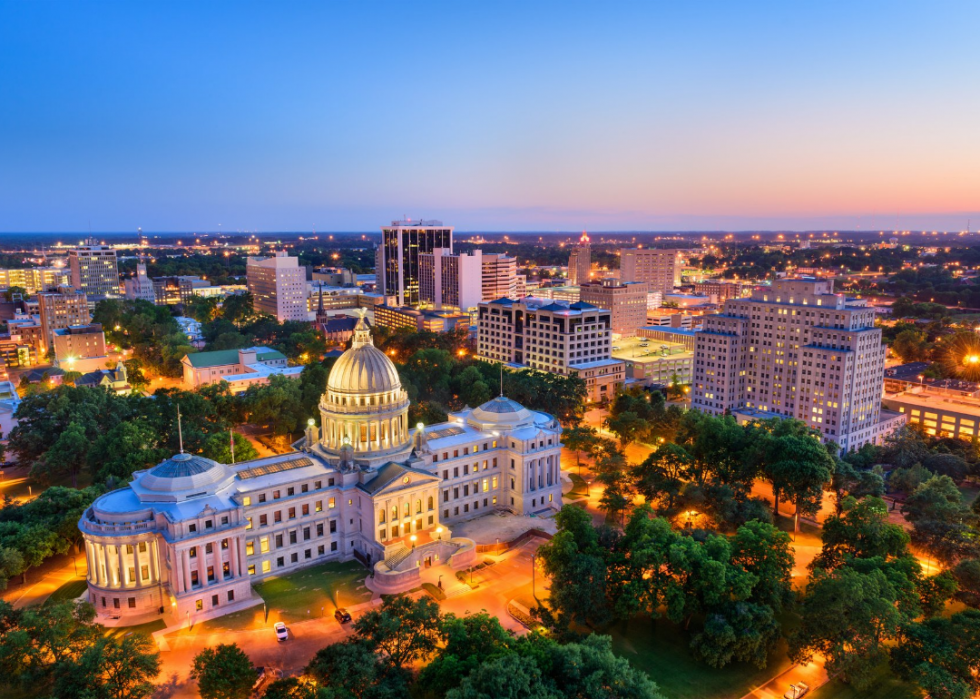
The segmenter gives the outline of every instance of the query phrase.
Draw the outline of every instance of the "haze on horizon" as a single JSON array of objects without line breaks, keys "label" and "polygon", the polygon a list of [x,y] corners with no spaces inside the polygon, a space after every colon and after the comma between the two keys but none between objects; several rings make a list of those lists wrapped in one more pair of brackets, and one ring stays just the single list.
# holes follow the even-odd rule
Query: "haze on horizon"
[{"label": "haze on horizon", "polygon": [[185,231],[190,230],[371,231],[403,215],[439,219],[462,231],[932,229],[980,228],[980,90],[975,89],[980,63],[974,33],[980,22],[980,4],[969,2],[895,3],[316,3],[0,2],[0,231]]}]

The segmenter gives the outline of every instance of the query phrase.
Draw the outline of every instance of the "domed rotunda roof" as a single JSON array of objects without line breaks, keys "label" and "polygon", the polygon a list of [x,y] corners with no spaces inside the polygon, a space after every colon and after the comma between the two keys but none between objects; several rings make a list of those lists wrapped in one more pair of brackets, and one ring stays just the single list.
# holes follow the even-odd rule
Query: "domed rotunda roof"
[{"label": "domed rotunda roof", "polygon": [[184,453],[179,453],[155,466],[140,478],[140,485],[147,490],[159,492],[176,492],[194,489],[201,490],[222,482],[229,478],[232,474],[224,465],[201,456]]},{"label": "domed rotunda roof", "polygon": [[474,409],[471,414],[472,418],[482,423],[489,423],[501,425],[516,425],[533,419],[533,413],[529,410],[515,401],[503,396],[499,396]]},{"label": "domed rotunda roof", "polygon": [[362,316],[355,327],[352,346],[338,358],[329,375],[327,382],[327,391],[350,394],[384,393],[401,390],[402,386],[395,366],[387,356],[373,345],[369,329]]}]

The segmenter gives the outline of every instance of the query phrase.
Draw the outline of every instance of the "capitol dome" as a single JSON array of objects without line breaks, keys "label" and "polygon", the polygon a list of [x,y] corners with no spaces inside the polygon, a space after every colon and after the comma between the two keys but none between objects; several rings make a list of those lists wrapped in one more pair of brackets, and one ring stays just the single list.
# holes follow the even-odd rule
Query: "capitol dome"
[{"label": "capitol dome", "polygon": [[162,493],[176,493],[186,491],[206,491],[224,482],[233,475],[226,466],[205,457],[181,452],[160,463],[140,477],[139,484],[145,490]]},{"label": "capitol dome", "polygon": [[351,348],[338,358],[329,375],[326,390],[341,393],[377,393],[401,390],[401,383],[395,366],[387,356],[373,345],[368,327],[362,317],[357,323]]},{"label": "capitol dome", "polygon": [[368,459],[392,454],[407,447],[410,438],[407,416],[409,401],[394,365],[388,357],[373,345],[370,330],[362,315],[355,328],[351,347],[338,358],[329,375],[325,392],[320,401],[321,425],[320,446],[329,454],[339,456],[342,449],[348,444],[356,456]]}]

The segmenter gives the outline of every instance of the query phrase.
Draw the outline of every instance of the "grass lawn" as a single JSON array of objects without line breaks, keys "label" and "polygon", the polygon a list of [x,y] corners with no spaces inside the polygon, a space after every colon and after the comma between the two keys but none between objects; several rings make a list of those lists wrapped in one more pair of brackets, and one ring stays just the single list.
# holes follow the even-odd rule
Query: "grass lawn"
[{"label": "grass lawn", "polygon": [[786,655],[786,644],[782,641],[770,657],[768,667],[761,670],[750,664],[740,663],[716,670],[695,659],[690,651],[688,634],[673,624],[663,619],[652,621],[646,618],[638,618],[626,624],[618,624],[607,631],[613,637],[613,648],[617,654],[628,659],[633,666],[644,671],[658,684],[664,695],[673,699],[739,699],[752,689],[787,669],[791,664]]},{"label": "grass lawn", "polygon": [[573,484],[573,488],[568,493],[563,496],[565,499],[570,501],[579,499],[587,496],[588,492],[588,486],[584,478],[574,473],[569,472],[568,474]]},{"label": "grass lawn", "polygon": [[348,607],[371,599],[372,593],[363,584],[368,572],[361,564],[355,561],[341,563],[326,563],[293,573],[266,579],[254,585],[253,589],[265,601],[269,619],[265,619],[263,605],[261,605],[196,624],[194,628],[204,631],[242,630],[259,627],[279,621],[290,623],[323,616],[331,616],[337,607]]},{"label": "grass lawn", "polygon": [[45,600],[44,604],[51,604],[67,600],[73,600],[83,594],[87,589],[87,579],[80,579],[67,582],[56,590]]},{"label": "grass lawn", "polygon": [[916,686],[901,681],[890,672],[887,662],[879,667],[876,678],[873,682],[872,687],[864,692],[859,692],[850,686],[835,680],[831,681],[811,694],[812,699],[921,699],[924,695]]},{"label": "grass lawn", "polygon": [[162,630],[166,627],[165,622],[161,619],[138,625],[106,629],[106,636],[121,639],[134,633],[143,633],[149,636],[154,632]]}]

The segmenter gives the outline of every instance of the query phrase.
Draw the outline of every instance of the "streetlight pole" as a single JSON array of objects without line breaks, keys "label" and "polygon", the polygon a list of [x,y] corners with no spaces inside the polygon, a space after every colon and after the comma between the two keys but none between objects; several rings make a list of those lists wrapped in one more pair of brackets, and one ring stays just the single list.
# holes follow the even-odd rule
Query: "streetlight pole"
[{"label": "streetlight pole", "polygon": [[536,600],[536,576],[535,572],[536,566],[536,554],[532,552],[532,595]]}]

